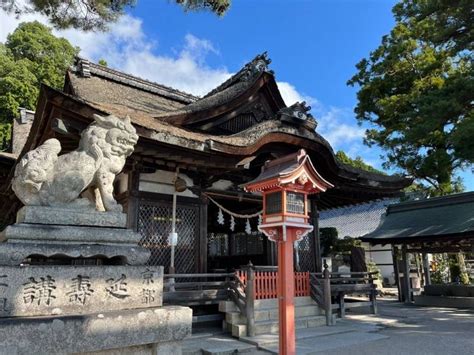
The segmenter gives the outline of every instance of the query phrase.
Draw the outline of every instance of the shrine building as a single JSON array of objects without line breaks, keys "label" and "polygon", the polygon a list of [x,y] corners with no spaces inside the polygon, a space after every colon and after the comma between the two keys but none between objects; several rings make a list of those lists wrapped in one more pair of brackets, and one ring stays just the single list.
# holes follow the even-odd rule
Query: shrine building
[{"label": "shrine building", "polygon": [[257,56],[234,75],[203,97],[198,97],[78,58],[72,68],[67,71],[63,90],[56,90],[43,84],[35,113],[27,112],[15,122],[13,137],[25,142],[15,142],[15,151],[0,154],[0,229],[13,222],[21,204],[10,188],[15,166],[20,157],[53,136],[60,141],[64,153],[77,148],[81,131],[92,122],[93,113],[104,115],[129,116],[139,135],[138,144],[115,183],[115,194],[128,216],[128,226],[142,234],[141,244],[152,251],[149,265],[163,265],[166,273],[170,264],[170,249],[168,235],[171,229],[172,195],[177,190],[176,225],[178,240],[175,252],[175,272],[179,274],[230,272],[250,262],[254,265],[271,266],[276,264],[274,245],[257,230],[262,207],[261,195],[244,192],[243,185],[258,176],[265,162],[305,149],[318,173],[334,187],[311,197],[309,209],[314,231],[298,243],[295,258],[297,271],[321,271],[318,236],[318,211],[398,196],[401,190],[411,184],[412,180],[404,177],[383,175],[353,168],[337,161],[331,146],[318,132],[317,122],[304,102],[285,104],[277,85],[275,75],[269,68],[270,61],[265,53]]}]

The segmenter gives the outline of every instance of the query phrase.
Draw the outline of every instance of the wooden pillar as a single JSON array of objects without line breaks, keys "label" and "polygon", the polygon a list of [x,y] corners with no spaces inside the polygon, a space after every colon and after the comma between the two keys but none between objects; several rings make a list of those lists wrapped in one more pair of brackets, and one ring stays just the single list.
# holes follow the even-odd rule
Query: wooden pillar
[{"label": "wooden pillar", "polygon": [[374,282],[374,278],[372,274],[369,274],[369,282],[371,286],[371,289],[369,297],[371,302],[371,308],[372,314],[377,314],[377,302],[376,298],[377,294],[376,286]]},{"label": "wooden pillar", "polygon": [[324,304],[326,320],[326,325],[328,326],[333,325],[332,323],[333,319],[332,314],[332,307],[331,292],[330,273],[328,269],[328,267],[325,263],[324,267],[323,276],[324,279],[323,284],[323,286]]},{"label": "wooden pillar", "polygon": [[399,259],[399,250],[397,246],[393,245],[392,246],[392,255],[394,270],[394,277],[398,292],[398,298],[399,302],[402,302],[402,289],[400,281],[400,275],[398,259]]},{"label": "wooden pillar", "polygon": [[294,355],[296,351],[295,331],[294,288],[294,276],[293,247],[296,231],[291,229],[287,231],[287,240],[278,242],[278,281],[279,297],[278,301],[279,305],[279,353],[285,355]]},{"label": "wooden pillar", "polygon": [[255,290],[255,271],[253,265],[249,264],[247,270],[247,284],[245,292],[246,296],[246,308],[247,330],[247,336],[254,337],[255,335],[255,314],[254,310]]},{"label": "wooden pillar", "polygon": [[199,230],[199,239],[198,272],[207,273],[207,239],[208,229],[207,231],[208,223],[208,204],[209,202],[207,196],[201,193],[200,198],[200,206],[199,210],[200,214],[199,223],[200,223]]},{"label": "wooden pillar", "polygon": [[338,295],[337,300],[338,298],[339,311],[339,315],[341,319],[344,319],[345,317],[345,306],[344,299],[345,295],[344,292],[339,292]]},{"label": "wooden pillar", "polygon": [[138,229],[138,213],[139,203],[138,198],[139,190],[140,168],[140,164],[134,164],[133,168],[128,174],[128,190],[127,213],[127,226],[135,231],[139,230]]},{"label": "wooden pillar", "polygon": [[422,256],[423,263],[423,267],[425,286],[431,284],[430,269],[429,261],[427,253],[423,253]]},{"label": "wooden pillar", "polygon": [[403,299],[405,303],[411,303],[411,297],[410,276],[410,267],[407,250],[407,246],[405,243],[402,247],[403,270],[404,277],[403,288]]},{"label": "wooden pillar", "polygon": [[315,268],[315,272],[322,272],[322,262],[320,245],[319,224],[319,213],[317,203],[315,199],[310,199],[311,207],[311,222],[313,226],[312,238],[312,242]]}]

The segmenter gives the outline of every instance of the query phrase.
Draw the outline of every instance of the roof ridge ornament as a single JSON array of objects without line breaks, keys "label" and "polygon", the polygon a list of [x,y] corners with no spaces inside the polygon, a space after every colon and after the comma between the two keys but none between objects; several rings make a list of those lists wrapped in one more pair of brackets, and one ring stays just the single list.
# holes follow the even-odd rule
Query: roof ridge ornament
[{"label": "roof ridge ornament", "polygon": [[309,111],[311,110],[311,106],[307,105],[305,101],[301,102],[297,102],[290,106],[280,109],[277,114],[277,118],[281,121],[286,122],[291,124],[304,125],[307,129],[313,130],[317,127],[317,123],[315,119]]},{"label": "roof ridge ornament", "polygon": [[91,77],[90,66],[90,62],[88,59],[77,57],[76,68],[76,72],[82,76],[82,77],[87,78]]},{"label": "roof ridge ornament", "polygon": [[244,65],[238,72],[233,75],[228,79],[202,97],[205,98],[213,95],[228,88],[238,82],[248,82],[256,78],[260,74],[265,72],[270,74],[274,76],[274,71],[269,69],[268,67],[272,60],[268,57],[268,53],[266,51],[256,56],[249,62]]},{"label": "roof ridge ornament", "polygon": [[252,78],[257,74],[264,72],[270,73],[270,74],[274,75],[273,70],[269,70],[269,65],[272,61],[268,56],[267,50],[257,56],[243,67],[241,77],[245,81],[246,81]]}]

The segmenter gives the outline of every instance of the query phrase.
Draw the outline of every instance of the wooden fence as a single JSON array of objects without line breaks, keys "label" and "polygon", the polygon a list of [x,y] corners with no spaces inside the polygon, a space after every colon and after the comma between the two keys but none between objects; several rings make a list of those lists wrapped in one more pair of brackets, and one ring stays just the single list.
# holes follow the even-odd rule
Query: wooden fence
[{"label": "wooden fence", "polygon": [[[266,299],[277,298],[277,271],[255,271],[255,279],[254,283],[255,299]],[[310,276],[309,272],[294,272],[295,280],[295,297],[310,296]],[[240,270],[236,272],[238,277],[245,286],[247,283],[247,272],[244,270]]]}]

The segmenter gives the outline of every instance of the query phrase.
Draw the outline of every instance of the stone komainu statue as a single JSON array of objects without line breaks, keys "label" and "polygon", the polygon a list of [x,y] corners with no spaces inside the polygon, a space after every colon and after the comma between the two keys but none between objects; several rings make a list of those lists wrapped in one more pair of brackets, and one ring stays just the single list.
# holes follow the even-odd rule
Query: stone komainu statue
[{"label": "stone komainu statue", "polygon": [[91,201],[79,197],[82,192],[89,188],[98,188],[104,208],[108,211],[121,211],[122,207],[116,202],[113,196],[113,184],[115,176],[123,169],[126,159],[133,151],[138,139],[135,129],[132,125],[128,116],[123,120],[111,115],[105,117],[94,114],[94,121],[82,133],[78,149],[69,153],[58,156],[61,149],[60,142],[55,138],[45,141],[42,145],[26,154],[16,166],[12,187],[19,199],[26,205],[81,207],[91,206]]}]

